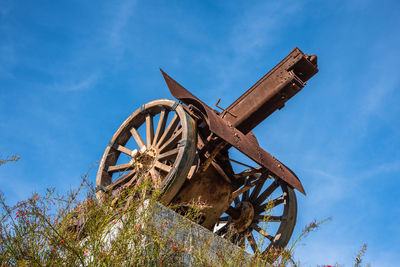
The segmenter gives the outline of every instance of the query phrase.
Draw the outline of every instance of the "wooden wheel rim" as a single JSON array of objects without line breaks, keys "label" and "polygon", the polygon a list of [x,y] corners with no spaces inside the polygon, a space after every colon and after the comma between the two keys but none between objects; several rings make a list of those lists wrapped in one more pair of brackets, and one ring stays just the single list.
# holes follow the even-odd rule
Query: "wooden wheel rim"
[{"label": "wooden wheel rim", "polygon": [[[254,208],[254,218],[251,224],[246,230],[231,236],[231,241],[238,245],[244,245],[244,241],[250,245],[254,253],[266,254],[272,247],[277,249],[285,247],[288,243],[293,232],[297,216],[297,200],[294,190],[286,183],[280,179],[275,177],[269,176],[263,167],[259,172],[261,180],[264,174],[265,175],[264,180],[273,182],[268,187],[263,190],[260,187],[258,192],[253,193],[258,183],[255,183],[249,190],[241,192],[239,196],[236,197],[232,203],[236,209],[243,202],[250,202]],[[271,210],[279,205],[283,205],[282,215],[274,216],[265,216],[267,223],[280,223],[275,234],[271,235],[260,226],[263,220],[262,217],[263,209],[260,207],[266,207],[270,204],[274,206],[269,209]],[[226,224],[215,232],[223,236],[227,236],[227,229],[229,229],[234,220],[229,214],[228,216],[221,216],[219,222],[225,222]],[[268,246],[263,251],[259,251],[255,244],[259,244],[253,234],[253,233],[258,232],[258,236],[269,242]],[[278,189],[282,190],[282,195],[279,197],[268,201],[269,196]],[[271,222],[267,221],[270,217]],[[251,188],[254,190],[250,193]],[[261,187],[264,183],[263,181]],[[275,203],[280,203],[275,205]]]},{"label": "wooden wheel rim", "polygon": [[[161,201],[165,204],[169,203],[183,185],[194,159],[196,148],[196,138],[197,134],[196,129],[195,122],[177,101],[165,99],[153,101],[143,105],[129,116],[122,124],[113,136],[106,149],[101,160],[96,178],[96,190],[102,189],[111,190],[114,185],[117,181],[113,181],[113,174],[109,169],[115,167],[121,153],[132,152],[123,148],[132,137],[136,141],[137,147],[141,148],[134,134],[138,134],[137,129],[144,124],[146,124],[146,141],[141,142],[148,148],[159,145],[158,150],[162,149],[164,144],[171,140],[175,133],[169,134],[168,133],[177,129],[180,124],[180,137],[177,141],[177,147],[173,148],[177,153],[173,164],[168,172],[163,178],[161,185]],[[157,130],[154,133],[153,118],[160,113],[160,119],[157,126]],[[167,118],[174,112],[174,116],[169,124],[167,124]],[[148,127],[150,121],[151,126],[150,128],[153,134],[149,134]],[[161,117],[164,113],[164,123],[161,122]],[[95,194],[100,201],[100,194]],[[158,161],[160,153],[154,161]],[[168,152],[168,145],[164,147]],[[172,121],[178,121],[173,124]]]}]

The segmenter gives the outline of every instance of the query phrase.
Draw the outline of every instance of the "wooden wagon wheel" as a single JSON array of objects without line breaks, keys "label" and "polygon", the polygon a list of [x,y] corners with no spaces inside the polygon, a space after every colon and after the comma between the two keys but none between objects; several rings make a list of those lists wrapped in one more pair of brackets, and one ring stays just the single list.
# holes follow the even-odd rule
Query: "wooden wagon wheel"
[{"label": "wooden wagon wheel", "polygon": [[250,245],[254,253],[260,253],[264,254],[271,248],[282,248],[286,246],[290,239],[296,222],[297,212],[297,202],[294,190],[283,181],[271,175],[264,167],[252,170],[248,170],[236,175],[238,177],[242,176],[244,180],[244,184],[233,193],[234,200],[229,208],[220,218],[215,228],[217,234],[229,238],[234,243],[240,246],[245,246]]},{"label": "wooden wagon wheel", "polygon": [[[192,165],[196,150],[196,129],[195,122],[177,101],[161,99],[143,105],[126,119],[114,135],[106,148],[99,167],[96,179],[96,195],[100,202],[107,191],[111,191],[123,185],[130,185],[140,183],[142,179],[150,177],[158,182],[158,186],[161,191],[161,202],[168,204],[176,194],[183,184]],[[155,128],[153,122],[154,117],[159,117],[157,126]]]}]

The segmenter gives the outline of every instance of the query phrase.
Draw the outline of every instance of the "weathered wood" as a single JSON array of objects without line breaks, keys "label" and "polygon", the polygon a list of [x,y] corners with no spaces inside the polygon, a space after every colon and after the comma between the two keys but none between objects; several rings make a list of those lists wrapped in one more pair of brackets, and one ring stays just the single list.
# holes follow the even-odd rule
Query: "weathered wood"
[{"label": "weathered wood", "polygon": [[147,113],[146,116],[146,131],[147,147],[149,147],[151,146],[153,142],[154,134],[153,117],[150,115],[152,114]]},{"label": "weathered wood", "polygon": [[143,140],[139,134],[136,128],[131,128],[130,131],[135,140],[139,147],[139,149],[140,149],[145,146],[145,144]]}]

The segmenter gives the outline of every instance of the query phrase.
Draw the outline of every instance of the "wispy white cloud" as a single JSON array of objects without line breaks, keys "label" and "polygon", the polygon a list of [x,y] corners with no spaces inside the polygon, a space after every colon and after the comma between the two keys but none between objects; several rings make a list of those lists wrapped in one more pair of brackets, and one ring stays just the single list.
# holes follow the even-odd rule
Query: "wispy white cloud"
[{"label": "wispy white cloud", "polygon": [[387,173],[391,173],[398,172],[400,171],[400,160],[396,159],[395,160],[387,162],[373,166],[369,169],[362,172],[359,174],[358,179],[362,180],[380,175]]},{"label": "wispy white cloud", "polygon": [[348,177],[344,177],[341,173],[329,173],[327,170],[313,169],[308,171],[309,177],[314,180],[312,184],[314,189],[318,188],[318,190],[311,190],[313,193],[312,199],[318,203],[321,203],[333,205],[337,201],[342,199],[347,196],[351,191],[350,181],[349,181]]},{"label": "wispy white cloud", "polygon": [[114,10],[113,15],[114,20],[111,21],[109,31],[108,30],[109,43],[111,47],[123,49],[124,39],[123,37],[124,29],[128,23],[131,16],[133,12],[136,1],[132,0],[125,0]]},{"label": "wispy white cloud", "polygon": [[[374,266],[393,266],[396,254],[391,250],[386,253],[383,247],[376,247],[376,235],[374,227],[368,220],[374,220],[382,225],[386,219],[379,219],[370,214],[384,214],[383,209],[387,212],[395,212],[394,208],[383,207],[381,200],[371,195],[371,189],[366,186],[366,179],[375,179],[383,175],[399,173],[400,167],[400,160],[396,159],[382,164],[375,164],[364,170],[355,169],[351,166],[342,166],[338,163],[338,168],[334,168],[336,160],[332,158],[330,163],[324,164],[325,169],[315,169],[305,170],[308,180],[310,193],[305,200],[300,200],[301,206],[300,221],[309,220],[315,217],[333,216],[333,221],[321,227],[319,231],[310,235],[305,242],[307,246],[296,248],[296,258],[306,260],[301,262],[303,266],[322,264],[347,263],[352,262],[363,242],[369,245],[365,258],[365,263],[370,263]],[[386,228],[381,231],[389,231],[396,233],[397,231]],[[370,235],[365,235],[365,231],[371,231]],[[388,218],[394,216],[388,214]],[[361,208],[367,210],[357,210]],[[392,179],[396,176],[391,175]],[[373,202],[375,199],[378,203]]]},{"label": "wispy white cloud", "polygon": [[378,79],[370,88],[366,93],[362,101],[360,101],[361,105],[358,119],[361,124],[367,123],[369,118],[374,114],[378,113],[379,109],[383,108],[385,102],[389,99],[392,92],[398,87],[399,81],[398,76],[393,73],[388,73],[378,78]]},{"label": "wispy white cloud", "polygon": [[73,82],[70,87],[66,88],[67,91],[79,91],[89,89],[93,87],[97,82],[99,78],[99,73],[94,73],[81,80]]},{"label": "wispy white cloud", "polygon": [[[332,164],[323,164],[326,169],[317,169],[319,168],[303,170],[309,180],[308,183],[310,187],[309,189],[313,203],[307,203],[312,206],[315,207],[314,203],[320,203],[318,206],[322,209],[326,209],[333,206],[338,202],[349,198],[353,198],[356,188],[362,187],[365,183],[366,179],[375,178],[380,175],[400,172],[400,160],[396,159],[380,164],[372,165],[367,169],[361,171],[357,169],[351,169],[351,166],[342,166],[335,168],[336,160],[332,158]],[[314,210],[313,212],[318,213]]]},{"label": "wispy white cloud", "polygon": [[[51,86],[51,87],[56,89],[57,90],[67,92],[74,92],[86,90],[93,88],[96,84],[100,78],[100,74],[99,72],[95,72],[95,73],[88,74],[85,78],[77,79],[75,78],[67,80],[63,82],[58,82]],[[74,74],[74,76],[76,75],[78,74]]]},{"label": "wispy white cloud", "polygon": [[234,51],[239,54],[247,56],[250,54],[258,54],[262,50],[279,40],[279,31],[291,21],[287,19],[295,12],[300,11],[302,7],[300,3],[289,1],[266,1],[268,2],[263,2],[246,11],[240,21],[234,26],[231,37],[231,41]]},{"label": "wispy white cloud", "polygon": [[[398,49],[389,44],[398,43],[400,39],[397,35],[384,35],[370,44],[369,54],[364,55],[370,59],[368,66],[365,67],[363,72],[354,76],[358,77],[358,86],[364,87],[362,91],[360,88],[357,101],[355,101],[355,107],[352,118],[349,122],[349,127],[359,132],[360,140],[369,134],[371,129],[376,127],[374,122],[384,120],[393,120],[393,116],[394,106],[398,108],[398,105],[393,105],[393,97],[399,97],[398,90],[400,86],[400,79],[395,68],[390,66],[396,66],[400,53]],[[390,122],[391,128],[396,128],[396,122]]]},{"label": "wispy white cloud", "polygon": [[[281,37],[282,28],[286,27],[291,21],[286,19],[296,12],[300,12],[303,4],[291,1],[260,1],[262,2],[253,3],[251,7],[247,8],[243,12],[227,30],[229,32],[226,43],[223,44],[223,49],[226,50],[226,57],[222,58],[223,54],[218,55],[219,64],[216,63],[214,55],[205,59],[211,62],[207,65],[215,69],[212,72],[216,74],[218,81],[213,89],[216,91],[216,95],[226,95],[224,100],[230,103],[234,100],[234,96],[230,94],[226,94],[227,91],[231,91],[236,81],[234,77],[241,79],[239,75],[246,75],[249,69],[243,67],[248,65],[248,62],[253,62],[257,60],[257,56],[265,52],[265,50],[277,42]],[[233,72],[236,76],[232,77]]]}]

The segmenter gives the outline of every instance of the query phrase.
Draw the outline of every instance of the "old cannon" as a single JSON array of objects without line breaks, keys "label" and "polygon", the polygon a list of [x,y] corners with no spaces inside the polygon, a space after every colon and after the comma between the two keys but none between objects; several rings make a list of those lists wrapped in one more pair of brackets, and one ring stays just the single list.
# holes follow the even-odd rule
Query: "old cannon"
[{"label": "old cannon", "polygon": [[[147,177],[151,177],[158,181],[157,185],[162,192],[161,203],[186,205],[192,201],[200,201],[206,203],[201,218],[198,223],[222,236],[228,236],[231,241],[239,245],[250,245],[254,252],[264,253],[272,247],[278,248],[286,246],[292,234],[296,222],[297,208],[295,189],[305,194],[302,184],[296,175],[286,166],[260,147],[251,130],[276,110],[281,109],[288,100],[302,89],[310,78],[318,72],[316,55],[309,56],[296,48],[285,58],[226,109],[219,112],[211,108],[161,70],[163,76],[171,93],[178,101],[163,99],[153,101],[143,105],[127,118],[116,132],[107,146],[99,166],[96,181],[96,196],[100,201],[105,194],[125,184],[134,184]],[[253,165],[240,162],[230,157],[230,149],[235,149],[251,160]],[[264,237],[269,243],[263,246],[262,251],[258,251],[256,238]],[[266,218],[269,224],[268,232],[260,225]]]}]

